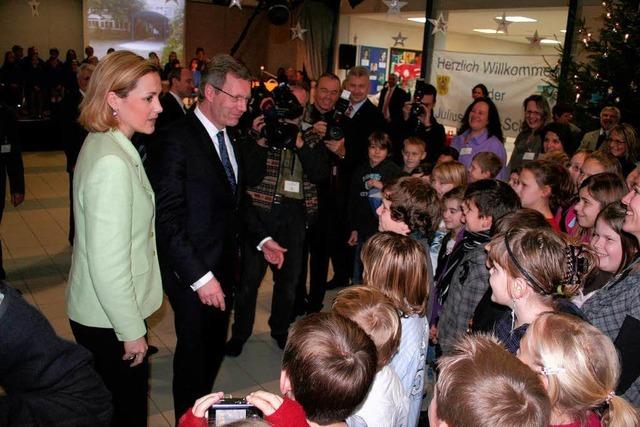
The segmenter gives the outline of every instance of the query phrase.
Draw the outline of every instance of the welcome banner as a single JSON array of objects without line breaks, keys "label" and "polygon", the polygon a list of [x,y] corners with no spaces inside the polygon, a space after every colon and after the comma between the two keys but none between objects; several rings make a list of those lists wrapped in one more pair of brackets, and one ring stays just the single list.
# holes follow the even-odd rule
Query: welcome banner
[{"label": "welcome banner", "polygon": [[436,106],[434,112],[436,119],[442,124],[459,128],[461,120],[468,105],[472,102],[471,91],[476,84],[482,83],[488,88],[490,97],[499,110],[504,136],[515,137],[519,131],[523,116],[522,101],[531,94],[551,94],[550,87],[545,81],[549,79],[548,68],[557,62],[559,56],[553,55],[538,56],[524,55],[491,55],[442,51],[435,50],[433,56],[431,82],[437,89],[438,93]]}]

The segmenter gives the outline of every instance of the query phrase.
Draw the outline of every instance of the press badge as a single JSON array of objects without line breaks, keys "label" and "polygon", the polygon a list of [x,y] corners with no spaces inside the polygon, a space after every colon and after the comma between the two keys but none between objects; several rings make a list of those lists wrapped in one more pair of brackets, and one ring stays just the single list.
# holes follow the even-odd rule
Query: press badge
[{"label": "press badge", "polygon": [[523,156],[523,160],[534,160],[535,158],[535,153],[533,152],[525,152]]},{"label": "press badge", "polygon": [[471,155],[472,151],[472,148],[470,147],[462,147],[460,151],[460,155]]},{"label": "press badge", "polygon": [[284,188],[285,192],[294,193],[299,193],[300,191],[300,183],[295,181],[284,180]]}]

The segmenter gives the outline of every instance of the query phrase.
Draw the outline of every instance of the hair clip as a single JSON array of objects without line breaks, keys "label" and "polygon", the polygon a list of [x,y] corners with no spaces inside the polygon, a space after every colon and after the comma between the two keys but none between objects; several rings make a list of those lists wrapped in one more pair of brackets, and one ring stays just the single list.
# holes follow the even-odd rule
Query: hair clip
[{"label": "hair clip", "polygon": [[610,403],[610,402],[614,396],[616,396],[614,391],[610,391],[605,399],[605,402],[608,406]]},{"label": "hair clip", "polygon": [[548,367],[546,366],[541,369],[542,374],[546,376],[555,375],[560,374],[565,372],[565,368],[561,367]]}]

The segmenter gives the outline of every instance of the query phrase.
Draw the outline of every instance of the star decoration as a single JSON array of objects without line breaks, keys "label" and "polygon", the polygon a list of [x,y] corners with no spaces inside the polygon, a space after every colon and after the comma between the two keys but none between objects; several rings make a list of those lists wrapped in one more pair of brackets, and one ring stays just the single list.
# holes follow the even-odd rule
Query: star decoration
[{"label": "star decoration", "polygon": [[39,8],[40,2],[36,0],[30,0],[30,1],[26,3],[31,7],[32,16],[39,16]]},{"label": "star decoration", "polygon": [[433,27],[432,34],[436,34],[441,31],[444,35],[446,33],[448,25],[448,23],[446,22],[442,13],[440,13],[439,17],[436,19],[428,19],[428,20],[432,25]]},{"label": "star decoration", "polygon": [[500,33],[501,32],[505,34],[508,34],[508,27],[511,23],[506,18],[506,14],[504,11],[501,18],[494,18],[494,20],[498,25],[496,32],[496,33]]},{"label": "star decoration", "polygon": [[304,39],[303,34],[309,30],[302,28],[299,21],[298,21],[295,26],[290,28],[291,34],[291,40],[295,40],[297,38],[303,41],[304,41]]},{"label": "star decoration", "polygon": [[529,40],[531,46],[535,46],[540,47],[542,38],[539,35],[538,31],[536,30],[533,35],[534,36],[529,37],[525,37]]},{"label": "star decoration", "polygon": [[231,0],[230,3],[229,8],[231,8],[235,6],[239,9],[242,9],[241,5],[240,0]]},{"label": "star decoration", "polygon": [[405,47],[404,42],[408,37],[404,36],[403,37],[401,32],[399,32],[397,36],[393,36],[391,37],[394,41],[394,47],[397,46],[401,46]]},{"label": "star decoration", "polygon": [[383,2],[388,8],[387,14],[391,15],[400,13],[400,9],[408,3],[404,1],[394,0],[383,0]]}]

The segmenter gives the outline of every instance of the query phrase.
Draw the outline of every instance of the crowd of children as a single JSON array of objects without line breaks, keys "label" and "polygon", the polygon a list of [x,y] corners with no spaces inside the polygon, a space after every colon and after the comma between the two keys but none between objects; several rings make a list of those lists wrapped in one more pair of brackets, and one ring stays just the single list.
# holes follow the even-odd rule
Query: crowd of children
[{"label": "crowd of children", "polygon": [[[352,287],[338,293],[330,312],[311,315],[295,323],[284,352],[279,396],[260,391],[247,396],[273,426],[417,426],[429,396],[428,423],[432,426],[640,426],[640,416],[634,406],[640,404],[638,357],[640,317],[640,247],[640,175],[633,167],[637,142],[634,130],[625,125],[616,126],[599,150],[577,149],[565,127],[529,121],[530,138],[522,139],[519,156],[507,170],[501,132],[496,125],[494,104],[481,97],[467,109],[460,134],[432,165],[423,163],[428,154],[425,142],[412,136],[404,141],[401,166],[392,162],[389,136],[374,132],[369,139],[369,160],[354,172],[349,210],[350,243],[358,248]],[[201,398],[184,416],[182,426],[204,425],[206,406],[221,398],[218,393]],[[539,138],[540,156],[528,156],[532,137]],[[524,105],[533,111],[542,104],[533,96]],[[430,377],[434,383],[433,393],[427,392]],[[634,150],[619,149],[625,143]]]}]

